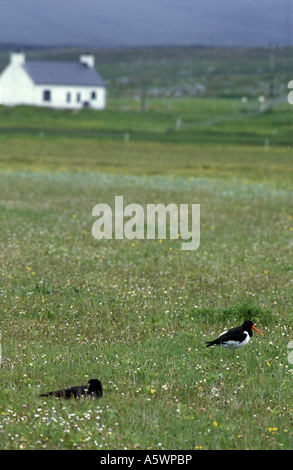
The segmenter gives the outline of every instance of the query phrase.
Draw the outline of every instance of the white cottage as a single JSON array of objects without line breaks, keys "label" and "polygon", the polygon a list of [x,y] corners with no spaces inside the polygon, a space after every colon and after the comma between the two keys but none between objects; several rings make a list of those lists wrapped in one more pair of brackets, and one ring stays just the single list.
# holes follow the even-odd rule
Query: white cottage
[{"label": "white cottage", "polygon": [[22,105],[43,106],[64,109],[80,109],[86,107],[96,109],[104,109],[106,106],[106,85],[98,73],[95,68],[95,60],[93,55],[81,55],[79,61],[67,61],[27,60],[24,53],[17,52],[10,55],[10,62],[0,75],[0,104],[9,106]]}]

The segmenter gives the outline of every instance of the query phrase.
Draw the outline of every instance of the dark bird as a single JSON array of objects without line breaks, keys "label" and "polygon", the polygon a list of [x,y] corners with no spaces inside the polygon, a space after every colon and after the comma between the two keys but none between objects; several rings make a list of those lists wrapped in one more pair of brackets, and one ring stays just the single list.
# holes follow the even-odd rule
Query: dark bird
[{"label": "dark bird", "polygon": [[55,391],[45,393],[40,395],[42,397],[48,397],[52,396],[65,399],[85,397],[103,397],[103,391],[101,382],[97,379],[90,379],[87,386],[75,386]]},{"label": "dark bird", "polygon": [[260,334],[264,335],[254,326],[252,321],[246,320],[242,325],[228,330],[222,333],[219,337],[214,340],[206,342],[206,347],[214,346],[215,345],[219,345],[225,348],[232,349],[234,354],[235,349],[240,348],[246,345],[250,340],[253,335],[253,329]]}]

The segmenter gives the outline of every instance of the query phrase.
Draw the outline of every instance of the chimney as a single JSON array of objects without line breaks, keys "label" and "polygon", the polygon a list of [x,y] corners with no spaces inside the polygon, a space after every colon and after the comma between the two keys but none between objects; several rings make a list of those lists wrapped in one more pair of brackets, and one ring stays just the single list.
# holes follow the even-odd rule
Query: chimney
[{"label": "chimney", "polygon": [[94,55],[86,54],[84,54],[80,56],[80,63],[87,66],[91,68],[94,68],[95,64],[95,59]]},{"label": "chimney", "polygon": [[25,62],[25,54],[21,52],[14,52],[10,54],[10,63],[16,65],[23,65]]}]

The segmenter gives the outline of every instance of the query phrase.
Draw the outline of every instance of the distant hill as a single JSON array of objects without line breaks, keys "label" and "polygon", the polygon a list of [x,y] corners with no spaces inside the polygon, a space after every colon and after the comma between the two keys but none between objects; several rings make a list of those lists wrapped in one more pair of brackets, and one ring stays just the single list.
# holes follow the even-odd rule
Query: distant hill
[{"label": "distant hill", "polygon": [[[31,48],[26,50],[27,57],[33,59],[64,60],[78,60],[80,52],[89,52],[95,55],[97,69],[107,84],[110,98],[136,98],[141,95],[142,79],[144,75],[147,98],[169,98],[210,97],[233,98],[240,99],[245,96],[249,101],[245,108],[249,106],[250,98],[256,102],[259,96],[268,97],[270,78],[269,64],[270,52],[268,48],[246,48],[187,46],[174,47],[145,47],[92,49],[67,47],[59,48]],[[284,48],[275,51],[275,70],[274,91],[276,98],[286,94],[288,81],[293,78],[293,63],[291,59],[293,52],[293,48],[288,49]],[[7,65],[9,58],[9,53],[1,51],[0,56],[0,71]]]}]

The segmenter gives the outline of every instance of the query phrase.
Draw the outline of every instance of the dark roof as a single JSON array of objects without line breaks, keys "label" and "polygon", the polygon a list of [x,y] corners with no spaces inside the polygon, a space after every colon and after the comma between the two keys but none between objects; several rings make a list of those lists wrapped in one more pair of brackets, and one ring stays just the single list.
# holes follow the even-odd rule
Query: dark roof
[{"label": "dark roof", "polygon": [[68,61],[64,62],[58,61],[34,60],[27,60],[23,66],[32,79],[37,84],[60,85],[93,86],[106,86],[105,82],[101,78],[96,69],[80,62],[72,62]]}]

